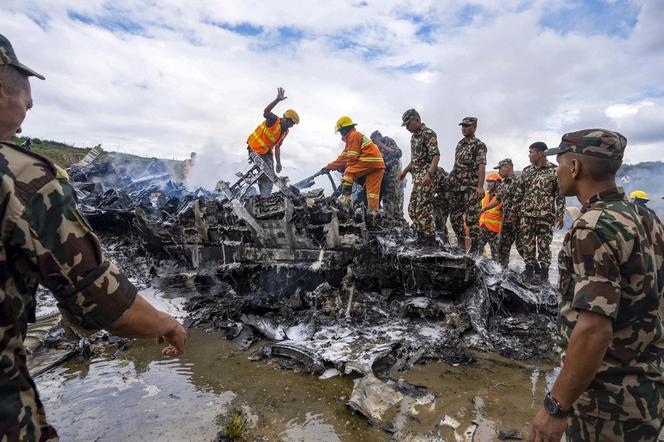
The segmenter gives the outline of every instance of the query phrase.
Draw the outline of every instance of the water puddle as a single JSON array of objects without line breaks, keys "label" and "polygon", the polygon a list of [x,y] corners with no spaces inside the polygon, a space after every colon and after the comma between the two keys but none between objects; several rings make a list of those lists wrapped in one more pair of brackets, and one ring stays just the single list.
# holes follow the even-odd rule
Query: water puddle
[{"label": "water puddle", "polygon": [[415,437],[455,439],[453,429],[440,423],[447,415],[460,423],[457,433],[461,434],[475,422],[477,426],[474,440],[495,440],[499,430],[518,430],[526,434],[529,423],[542,399],[545,385],[551,378],[553,363],[527,364],[488,354],[478,355],[478,366],[455,366],[444,363],[417,365],[408,372],[395,374],[392,378],[423,386],[435,397],[424,405],[404,402],[390,410],[395,426],[370,426],[365,418],[352,414],[347,406],[353,387],[353,380],[345,375],[325,379],[306,373],[280,369],[269,363],[249,361],[250,351],[242,351],[218,334],[191,329],[187,354],[177,360],[160,356],[160,346],[150,341],[137,341],[114,358],[112,346],[84,364],[76,358],[38,378],[38,384],[49,420],[58,430],[64,441],[158,440],[163,441],[213,441],[222,427],[223,418],[234,410],[241,410],[247,418],[247,440],[323,441],[411,440]]}]

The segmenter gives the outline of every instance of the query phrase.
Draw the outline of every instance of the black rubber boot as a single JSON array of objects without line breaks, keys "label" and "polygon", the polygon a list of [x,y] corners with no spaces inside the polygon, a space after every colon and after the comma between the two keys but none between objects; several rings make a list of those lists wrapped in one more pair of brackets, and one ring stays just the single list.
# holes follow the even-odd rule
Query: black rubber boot
[{"label": "black rubber boot", "polygon": [[534,266],[531,264],[526,264],[525,269],[525,270],[522,275],[523,275],[524,279],[526,282],[530,282],[533,280],[534,274]]},{"label": "black rubber boot", "polygon": [[541,282],[541,273],[540,264],[537,262],[533,264],[533,275],[532,282],[536,284],[542,283]]},{"label": "black rubber boot", "polygon": [[540,265],[540,279],[543,284],[549,283],[549,267],[544,265]]}]

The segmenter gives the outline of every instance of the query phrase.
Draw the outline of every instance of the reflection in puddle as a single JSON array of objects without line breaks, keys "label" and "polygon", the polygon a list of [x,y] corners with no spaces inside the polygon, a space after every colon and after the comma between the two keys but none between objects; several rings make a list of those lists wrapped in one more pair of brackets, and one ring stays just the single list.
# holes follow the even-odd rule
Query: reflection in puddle
[{"label": "reflection in puddle", "polygon": [[321,414],[306,413],[305,418],[303,422],[299,422],[299,419],[291,419],[286,425],[288,428],[279,435],[280,439],[287,442],[305,441],[336,442],[340,440],[335,431],[333,426],[324,422],[324,416]]},{"label": "reflection in puddle", "polygon": [[455,440],[453,428],[440,424],[445,416],[458,422],[457,432],[461,436],[476,421],[475,440],[495,440],[498,430],[518,430],[526,434],[529,422],[541,402],[545,386],[552,379],[550,363],[534,365],[510,360],[493,355],[478,355],[480,363],[478,367],[452,366],[442,362],[416,366],[408,372],[395,374],[395,380],[402,378],[411,384],[424,386],[434,398],[418,405],[415,400],[389,409],[390,425],[369,426],[365,418],[351,414],[347,405],[353,386],[353,380],[343,375],[322,379],[314,375],[279,369],[269,363],[258,363],[248,360],[249,352],[241,351],[218,334],[194,329],[190,331],[187,354],[177,360],[160,356],[160,347],[151,341],[136,341],[114,360],[112,347],[85,364],[75,359],[37,379],[49,421],[58,429],[63,441],[153,441],[213,441],[221,429],[222,418],[238,408],[248,420],[248,440],[325,441]]}]

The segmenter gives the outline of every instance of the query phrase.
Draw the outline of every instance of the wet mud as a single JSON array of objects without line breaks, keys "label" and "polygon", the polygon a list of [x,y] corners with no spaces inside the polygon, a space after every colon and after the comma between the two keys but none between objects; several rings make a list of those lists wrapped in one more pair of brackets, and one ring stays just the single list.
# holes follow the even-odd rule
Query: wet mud
[{"label": "wet mud", "polygon": [[[369,424],[365,418],[350,412],[347,404],[353,389],[353,379],[338,376],[327,379],[303,371],[283,370],[277,364],[251,361],[252,350],[241,350],[218,333],[194,329],[190,331],[188,352],[178,360],[162,357],[159,352],[161,347],[151,341],[134,341],[126,350],[113,355],[114,349],[110,346],[89,361],[81,362],[75,358],[39,378],[38,383],[49,421],[58,428],[63,440],[79,441],[100,440],[212,441],[223,428],[223,418],[235,410],[241,410],[247,418],[246,440],[321,441],[455,440],[453,428],[440,422],[457,421],[459,435],[475,422],[475,440],[496,440],[499,432],[517,430],[527,436],[527,426],[542,400],[546,383],[551,381],[554,363],[545,360],[534,364],[510,360],[494,354],[475,354],[473,365],[461,365],[439,362],[417,365],[407,372],[395,374],[390,378],[426,388],[435,400],[413,415],[397,420],[399,428]],[[404,415],[401,405],[387,411],[393,416]]]}]

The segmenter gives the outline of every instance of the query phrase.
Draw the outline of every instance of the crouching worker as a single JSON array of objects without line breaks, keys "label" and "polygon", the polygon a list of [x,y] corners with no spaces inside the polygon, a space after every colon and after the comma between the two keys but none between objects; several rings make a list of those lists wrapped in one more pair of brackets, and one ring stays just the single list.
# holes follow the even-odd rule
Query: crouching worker
[{"label": "crouching worker", "polygon": [[353,184],[357,178],[365,177],[367,204],[370,214],[374,219],[379,209],[381,183],[383,178],[385,166],[382,156],[377,146],[367,137],[355,129],[356,124],[347,116],[343,116],[336,122],[335,131],[340,133],[345,145],[344,149],[336,160],[325,166],[323,170],[335,170],[343,172],[342,183],[342,195],[337,199],[342,207],[350,207]]},{"label": "crouching worker", "polygon": [[495,204],[497,187],[502,179],[500,175],[494,172],[489,174],[486,179],[487,186],[487,190],[484,197],[481,202],[482,209],[479,220],[481,230],[480,241],[480,252],[484,249],[484,245],[488,242],[491,252],[492,259],[498,261],[499,259],[499,240],[503,222],[502,203]]}]

